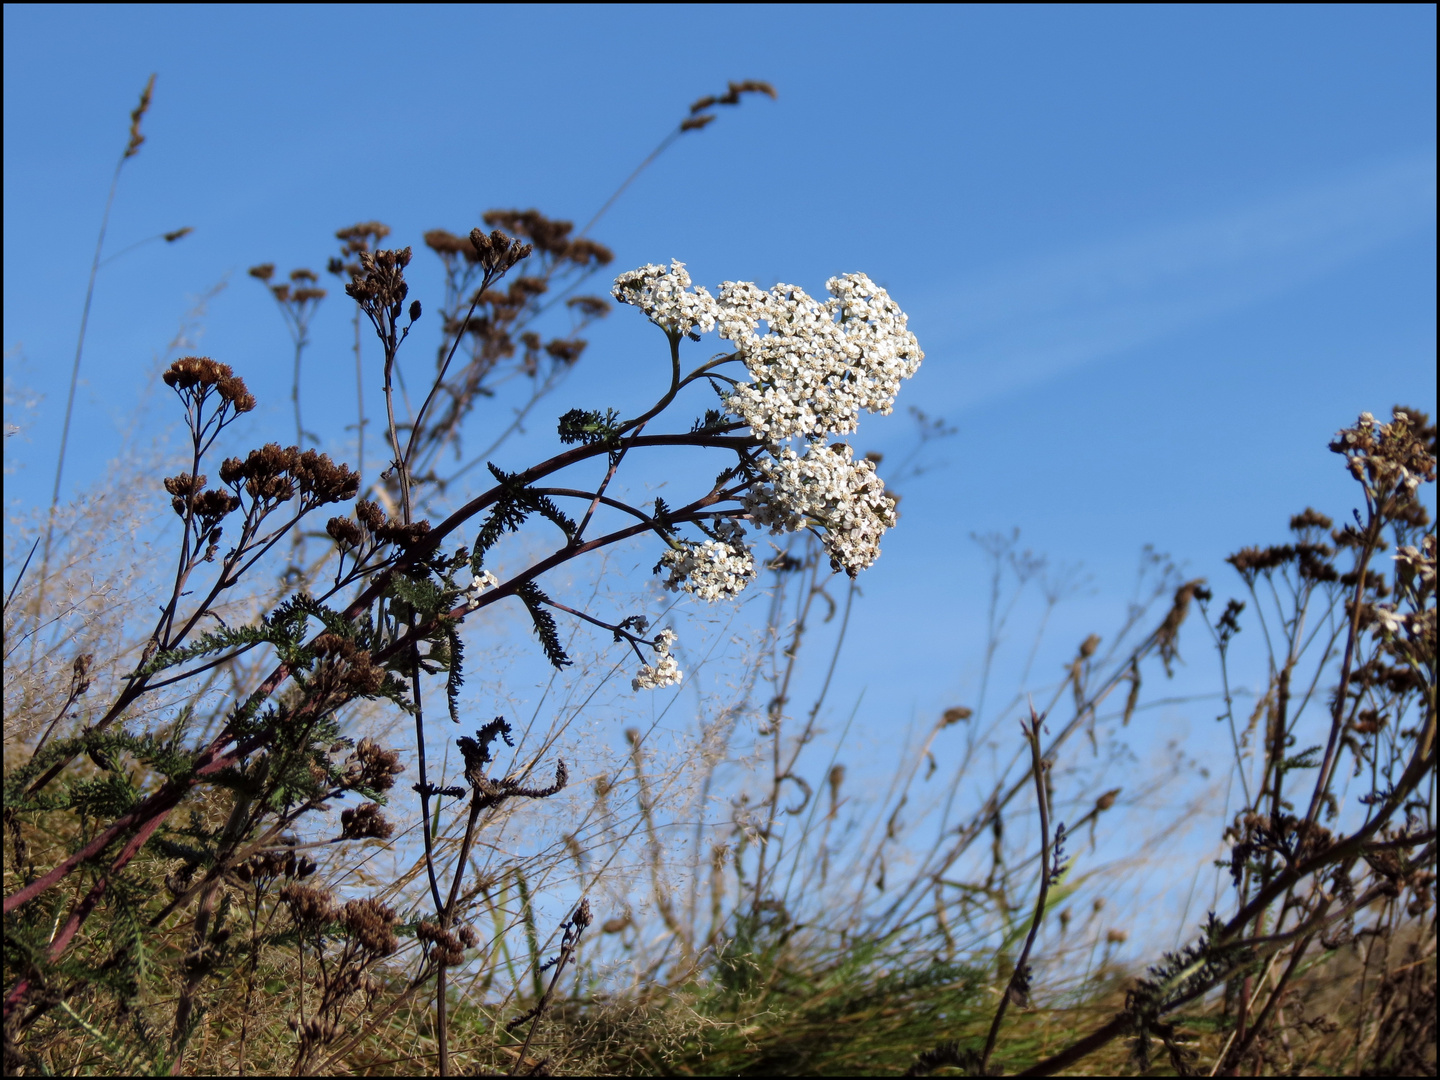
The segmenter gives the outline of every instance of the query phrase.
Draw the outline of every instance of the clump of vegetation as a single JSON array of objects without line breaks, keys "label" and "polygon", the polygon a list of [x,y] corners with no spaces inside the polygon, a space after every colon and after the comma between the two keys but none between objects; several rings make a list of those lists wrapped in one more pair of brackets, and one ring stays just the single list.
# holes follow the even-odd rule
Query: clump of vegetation
[{"label": "clump of vegetation", "polygon": [[[240,372],[210,357],[176,356],[161,377],[179,404],[188,445],[171,475],[119,471],[90,502],[58,503],[6,531],[13,579],[5,603],[5,1062],[10,1073],[956,1073],[1415,1073],[1435,1070],[1435,532],[1421,495],[1435,474],[1436,429],[1419,409],[1362,415],[1331,444],[1360,487],[1362,507],[1341,525],[1311,508],[1291,518],[1288,541],[1231,556],[1244,594],[1216,608],[1213,588],[1147,548],[1136,597],[1122,625],[1070,648],[1061,681],[997,702],[990,675],[1017,597],[1037,585],[1045,603],[1022,683],[1074,575],[1018,547],[1018,534],[977,537],[993,568],[980,695],[925,725],[881,799],[847,781],[848,726],[823,758],[827,698],[858,599],[857,581],[898,519],[876,455],[857,456],[847,442],[864,411],[886,413],[923,356],[899,306],[861,273],[832,278],[822,301],[794,287],[724,282],[713,296],[676,263],[620,273],[604,296],[578,291],[613,259],[588,231],[530,210],[491,210],[469,233],[425,232],[444,279],[433,317],[411,293],[412,247],[383,248],[391,229],[373,220],[339,230],[327,267],[354,306],[354,467],[319,451],[302,409],[301,376],[314,314],[329,297],[315,272],[254,266],[292,341],[294,445],[230,446],[234,423],[257,405]],[[1076,927],[1081,887],[1125,868],[1088,865],[1081,842],[1175,774],[1110,783],[1145,680],[1172,671],[1182,629],[1197,611],[1213,637],[1239,803],[1225,832],[1230,902],[1138,978],[1112,956],[1125,937],[1096,897]],[[633,725],[615,753],[585,723],[618,668],[634,695],[664,691],[696,667],[675,603],[733,606],[763,586],[768,602],[731,687],[705,696],[678,744]],[[589,353],[584,333],[615,301],[635,307],[663,333],[654,404],[631,417],[600,402],[560,414],[552,456],[509,471],[490,458]],[[560,684],[554,721],[471,720],[476,654],[500,668],[516,629],[495,614],[507,600]],[[718,458],[714,478],[678,496],[638,499],[628,478],[684,453]],[[608,574],[603,553],[645,541],[659,550],[652,596]],[[769,84],[746,81],[698,101],[641,169],[670,144]],[[1247,718],[1230,683],[1237,649],[1263,643],[1268,682]],[[888,472],[894,485],[924,469],[920,452],[955,430],[916,410],[916,453]],[[433,371],[414,360],[412,330],[438,327]],[[565,577],[589,565],[589,600],[556,599]],[[135,111],[121,164],[137,152],[154,80]],[[369,415],[362,386],[379,375],[384,420]],[[370,475],[369,425],[378,424],[384,467]],[[509,425],[476,422],[497,401],[512,407]],[[708,332],[729,351],[686,359]],[[139,541],[168,528],[173,550]]]}]

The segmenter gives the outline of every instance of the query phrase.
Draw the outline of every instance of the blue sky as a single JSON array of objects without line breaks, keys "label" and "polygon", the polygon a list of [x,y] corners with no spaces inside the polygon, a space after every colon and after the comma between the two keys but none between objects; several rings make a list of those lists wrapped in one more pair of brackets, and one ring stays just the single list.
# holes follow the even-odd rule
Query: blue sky
[{"label": "blue sky", "polygon": [[[322,269],[335,228],[378,217],[406,244],[436,225],[464,233],[489,206],[527,206],[584,222],[696,98],[743,77],[774,82],[779,101],[751,98],[701,133],[684,137],[630,189],[594,233],[617,252],[616,269],[681,258],[698,282],[784,280],[818,292],[831,274],[863,270],[891,290],[929,355],[892,419],[862,423],[857,446],[902,452],[910,403],[959,427],[933,470],[904,486],[903,520],[865,581],[867,634],[843,672],[846,701],[866,686],[892,688],[860,723],[885,724],[888,713],[928,715],[973,693],[987,584],[969,533],[1021,528],[1022,544],[1085,568],[1092,583],[1061,626],[1065,650],[1123,610],[1140,545],[1151,542],[1227,592],[1237,587],[1221,560],[1240,545],[1277,539],[1289,514],[1310,503],[1339,515],[1351,505],[1350,484],[1324,444],[1362,409],[1435,405],[1435,10],[1433,6],[1051,7],[84,7],[5,7],[4,341],[7,384],[39,395],[33,424],[5,444],[9,508],[46,503],[93,240],[131,107],[150,72],[159,73],[144,146],[123,173],[106,251],[185,224],[197,231],[176,245],[148,244],[102,270],[92,314],[66,488],[95,483],[141,405],[143,384],[195,296],[229,281],[207,307],[202,351],[236,366],[263,401],[252,430],[268,439],[288,430],[289,346],[276,313],[244,269],[262,261]],[[591,333],[592,351],[553,404],[623,405],[654,332],[625,310]],[[321,309],[305,391],[325,420],[331,358],[346,372],[348,312],[337,291]],[[431,296],[439,280],[421,252],[412,295]],[[513,448],[520,456],[546,445],[543,427]],[[1190,668],[1209,664],[1197,636]]]}]

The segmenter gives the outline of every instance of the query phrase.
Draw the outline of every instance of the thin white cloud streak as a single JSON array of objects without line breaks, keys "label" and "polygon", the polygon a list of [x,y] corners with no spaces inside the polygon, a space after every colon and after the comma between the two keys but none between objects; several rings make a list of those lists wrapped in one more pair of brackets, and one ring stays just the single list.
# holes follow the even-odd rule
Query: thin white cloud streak
[{"label": "thin white cloud streak", "polygon": [[965,408],[1175,334],[1180,330],[1283,294],[1382,247],[1434,226],[1436,215],[1436,160],[1433,150],[1236,211],[1161,228],[1107,244],[1064,253],[974,277],[909,306],[926,352],[954,372],[935,390],[949,408]]}]

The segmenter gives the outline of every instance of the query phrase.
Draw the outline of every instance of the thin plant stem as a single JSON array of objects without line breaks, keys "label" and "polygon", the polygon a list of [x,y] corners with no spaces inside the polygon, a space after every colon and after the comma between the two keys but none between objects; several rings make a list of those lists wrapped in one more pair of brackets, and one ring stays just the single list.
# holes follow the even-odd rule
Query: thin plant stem
[{"label": "thin plant stem", "polygon": [[1030,725],[1022,728],[1031,752],[1033,777],[1036,789],[1041,828],[1042,851],[1040,881],[1034,912],[1024,946],[1011,974],[1010,980],[998,1004],[980,1061],[979,1074],[984,1076],[1008,1006],[1013,997],[1027,995],[1029,990],[1028,963],[1030,954],[1044,914],[1052,873],[1049,803],[1045,780],[1046,768],[1042,752],[1040,730],[1044,718],[1037,715],[1032,704],[1030,711]]},{"label": "thin plant stem", "polygon": [[126,149],[116,163],[106,200],[89,275],[67,395],[67,400],[42,552],[41,578],[36,606],[38,612],[42,610],[51,553],[56,512],[61,486],[85,337],[109,219],[118,187],[118,181],[125,162],[135,155],[143,138],[139,133],[140,121],[148,110],[155,80],[152,73],[142,94],[140,104],[132,114],[132,123]]}]

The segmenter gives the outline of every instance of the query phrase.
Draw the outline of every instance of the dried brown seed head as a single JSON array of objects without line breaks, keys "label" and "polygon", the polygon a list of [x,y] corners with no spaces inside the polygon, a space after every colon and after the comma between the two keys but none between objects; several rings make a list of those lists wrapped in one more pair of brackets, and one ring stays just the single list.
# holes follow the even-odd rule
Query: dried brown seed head
[{"label": "dried brown seed head", "polygon": [[383,748],[366,737],[356,748],[355,755],[362,768],[359,782],[364,786],[376,791],[389,790],[395,782],[394,778],[405,770],[396,751]]},{"label": "dried brown seed head", "polygon": [[136,109],[132,111],[128,145],[122,158],[127,159],[135,155],[146,138],[140,131],[140,123],[150,107],[156,75],[152,74],[147,82]]},{"label": "dried brown seed head", "polygon": [[343,251],[347,256],[370,250],[370,246],[390,235],[391,227],[376,221],[357,223],[357,224],[337,231],[335,237],[344,242]]},{"label": "dried brown seed head", "polygon": [[229,404],[237,414],[249,412],[255,408],[256,400],[248,390],[243,380],[238,377],[223,378],[216,384],[217,390],[223,401]]},{"label": "dried brown seed head", "polygon": [[588,343],[583,339],[576,339],[567,340],[557,339],[546,344],[545,349],[546,353],[563,364],[573,364],[580,358]]},{"label": "dried brown seed head", "polygon": [[201,490],[207,481],[207,477],[202,474],[196,477],[185,472],[174,477],[165,478],[163,482],[165,490],[169,493],[176,496],[189,496]]},{"label": "dried brown seed head", "polygon": [[215,361],[207,357],[188,356],[175,360],[162,376],[162,381],[178,391],[182,391],[200,387],[207,389],[233,377],[233,371],[229,366]]},{"label": "dried brown seed head", "polygon": [[462,255],[469,256],[474,254],[476,250],[472,244],[461,238],[443,229],[434,229],[423,233],[423,239],[426,245],[443,257],[447,256]]},{"label": "dried brown seed head", "polygon": [[606,299],[596,296],[576,296],[566,301],[566,306],[577,311],[585,318],[594,318],[607,316],[613,305]]},{"label": "dried brown seed head", "polygon": [[219,471],[222,482],[232,486],[245,478],[245,463],[239,459],[231,457],[224,460]]},{"label": "dried brown seed head", "polygon": [[593,917],[588,899],[584,897],[581,901],[572,919],[573,925],[578,929],[583,929],[589,926],[593,921]]},{"label": "dried brown seed head", "polygon": [[383,840],[389,838],[393,833],[393,827],[385,817],[379,805],[375,803],[364,803],[358,807],[344,810],[341,815],[342,825],[342,838],[349,839],[375,838]]},{"label": "dried brown seed head", "polygon": [[1333,523],[1332,519],[1308,506],[1302,513],[1292,516],[1290,520],[1289,526],[1292,531],[1300,532],[1308,528],[1316,528],[1322,530],[1331,530]]},{"label": "dried brown seed head", "polygon": [[387,956],[394,952],[399,945],[393,931],[395,912],[376,900],[350,900],[344,906],[343,921],[352,938],[364,949],[379,956]]},{"label": "dried brown seed head", "polygon": [[373,533],[386,524],[386,516],[382,508],[377,504],[368,500],[359,500],[356,505],[356,515],[358,520]]},{"label": "dried brown seed head", "polygon": [[327,533],[343,548],[352,548],[357,547],[362,543],[363,535],[358,524],[349,518],[336,516],[329,519],[326,529]]},{"label": "dried brown seed head", "polygon": [[292,919],[301,926],[318,927],[334,922],[338,915],[333,896],[329,891],[291,882],[281,890],[280,899],[289,907]]}]

